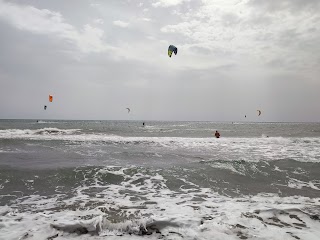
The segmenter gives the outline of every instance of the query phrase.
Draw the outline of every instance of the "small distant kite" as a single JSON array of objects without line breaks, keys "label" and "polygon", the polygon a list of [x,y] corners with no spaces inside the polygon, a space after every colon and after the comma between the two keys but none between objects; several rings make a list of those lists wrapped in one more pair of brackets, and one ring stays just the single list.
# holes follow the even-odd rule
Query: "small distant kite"
[{"label": "small distant kite", "polygon": [[176,56],[177,55],[177,51],[178,51],[177,47],[173,46],[175,45],[170,45],[168,48],[168,56],[171,58],[173,52]]},{"label": "small distant kite", "polygon": [[130,112],[130,108],[125,108],[128,110],[128,114]]},{"label": "small distant kite", "polygon": [[258,116],[262,115],[261,114],[261,110],[257,110],[258,112]]},{"label": "small distant kite", "polygon": [[[51,95],[50,94],[48,98],[49,102],[52,102],[53,100],[53,96]],[[44,105],[44,110],[48,109],[47,108],[47,105]]]}]

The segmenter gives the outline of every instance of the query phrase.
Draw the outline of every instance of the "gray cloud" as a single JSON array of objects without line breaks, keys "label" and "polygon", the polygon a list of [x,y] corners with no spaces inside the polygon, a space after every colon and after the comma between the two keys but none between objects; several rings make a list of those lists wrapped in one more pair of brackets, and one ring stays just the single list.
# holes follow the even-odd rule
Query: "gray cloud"
[{"label": "gray cloud", "polygon": [[0,4],[0,17],[18,29],[36,34],[49,35],[74,44],[83,52],[95,52],[106,51],[108,48],[103,39],[104,31],[98,28],[87,24],[86,23],[80,31],[70,24],[66,22],[62,15],[58,12],[51,11],[47,9],[39,9],[32,6],[24,5],[21,6],[1,1]]},{"label": "gray cloud", "polygon": [[[54,1],[45,0],[41,1],[0,1],[0,118],[18,118],[103,119],[216,120],[237,121],[242,120],[245,113],[251,121],[320,121],[320,112],[315,110],[320,101],[319,88],[319,18],[311,8],[316,9],[319,3],[308,0],[297,15],[294,10],[300,8],[301,1],[272,1],[268,3],[256,1],[178,1],[174,2],[162,1],[145,2],[129,1]],[[166,55],[169,43],[178,46],[178,54],[170,58]],[[54,94],[54,102],[48,104],[48,111],[43,111],[43,105],[48,103],[48,94]],[[256,118],[257,108],[263,109],[263,117]],[[130,107],[132,111],[127,115],[126,107]]]},{"label": "gray cloud", "polygon": [[295,13],[296,14],[302,11],[308,11],[315,12],[315,13],[319,12],[320,4],[319,0],[270,0],[266,1],[262,0],[250,0],[249,4],[250,4],[255,7],[262,9],[265,11],[275,12],[280,11],[291,11]]},{"label": "gray cloud", "polygon": [[224,13],[226,14],[222,15],[221,19],[223,23],[224,26],[228,27],[232,27],[240,23],[241,19],[239,16],[233,13]]}]

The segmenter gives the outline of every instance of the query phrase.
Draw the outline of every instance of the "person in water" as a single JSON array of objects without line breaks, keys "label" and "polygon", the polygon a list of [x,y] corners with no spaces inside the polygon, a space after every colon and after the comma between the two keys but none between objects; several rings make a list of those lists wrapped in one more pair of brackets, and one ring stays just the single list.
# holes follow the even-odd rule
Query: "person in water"
[{"label": "person in water", "polygon": [[218,138],[220,137],[220,134],[217,130],[215,133],[215,137]]}]

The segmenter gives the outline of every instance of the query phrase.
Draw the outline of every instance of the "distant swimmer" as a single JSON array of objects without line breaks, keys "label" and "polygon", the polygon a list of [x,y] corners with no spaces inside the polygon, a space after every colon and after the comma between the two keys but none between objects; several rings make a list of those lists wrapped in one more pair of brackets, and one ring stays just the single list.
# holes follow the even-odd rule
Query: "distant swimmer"
[{"label": "distant swimmer", "polygon": [[145,126],[145,122],[143,122],[143,126]]},{"label": "distant swimmer", "polygon": [[215,136],[216,138],[220,138],[220,134],[217,130],[215,133]]},{"label": "distant swimmer", "polygon": [[48,109],[47,108],[46,104],[45,106],[44,104],[44,110]]}]

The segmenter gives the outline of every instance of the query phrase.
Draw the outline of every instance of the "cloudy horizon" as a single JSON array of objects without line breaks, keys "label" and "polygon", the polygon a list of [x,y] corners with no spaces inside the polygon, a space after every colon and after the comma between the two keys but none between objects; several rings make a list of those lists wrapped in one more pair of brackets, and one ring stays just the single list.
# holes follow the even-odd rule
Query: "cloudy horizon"
[{"label": "cloudy horizon", "polygon": [[[0,0],[0,119],[84,119],[107,120],[152,120],[229,121],[320,122],[320,44],[320,1],[316,0],[164,0],[139,1],[135,0],[111,0],[55,1],[45,0],[13,1]],[[170,43],[178,47],[178,54],[168,58],[167,49]],[[48,94],[53,95],[53,103],[48,102]],[[257,108],[263,112],[257,117]],[[48,106],[47,110],[43,109],[44,104]],[[126,107],[132,109],[128,114]]]}]

